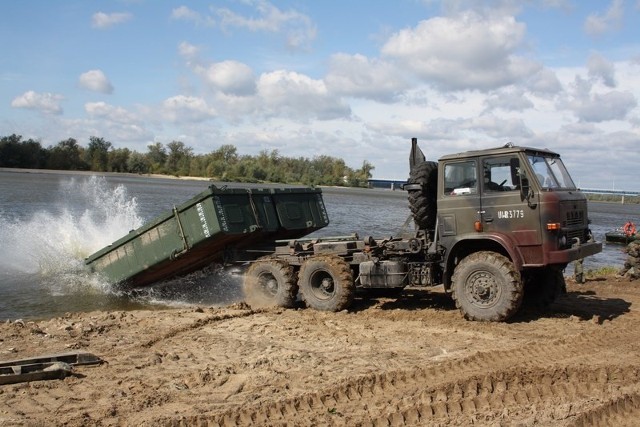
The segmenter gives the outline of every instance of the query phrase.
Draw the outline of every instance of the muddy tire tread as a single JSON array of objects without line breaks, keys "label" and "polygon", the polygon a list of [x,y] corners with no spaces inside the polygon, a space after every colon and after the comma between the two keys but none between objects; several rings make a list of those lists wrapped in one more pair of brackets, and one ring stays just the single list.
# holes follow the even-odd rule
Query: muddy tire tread
[{"label": "muddy tire tread", "polygon": [[[523,297],[523,285],[519,273],[508,258],[500,254],[489,251],[480,251],[471,254],[460,261],[456,267],[452,279],[452,297],[456,304],[456,306],[467,320],[482,321],[504,321],[509,319],[519,310]],[[464,279],[465,271],[481,263],[488,264],[500,272],[506,283],[506,288],[501,291],[506,293],[506,298],[498,305],[494,307],[492,312],[482,313],[474,313],[473,308],[470,303],[465,302],[461,294],[464,287]]]}]

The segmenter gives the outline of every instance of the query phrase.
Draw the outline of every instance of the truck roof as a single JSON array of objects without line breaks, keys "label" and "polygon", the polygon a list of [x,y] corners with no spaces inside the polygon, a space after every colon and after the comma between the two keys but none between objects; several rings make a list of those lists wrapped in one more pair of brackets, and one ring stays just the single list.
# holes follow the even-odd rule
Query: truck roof
[{"label": "truck roof", "polygon": [[472,150],[459,153],[449,154],[441,157],[439,160],[446,160],[493,155],[510,154],[518,152],[525,152],[536,153],[556,157],[561,157],[558,153],[545,149],[521,146],[516,146],[509,143],[500,147],[478,150]]}]

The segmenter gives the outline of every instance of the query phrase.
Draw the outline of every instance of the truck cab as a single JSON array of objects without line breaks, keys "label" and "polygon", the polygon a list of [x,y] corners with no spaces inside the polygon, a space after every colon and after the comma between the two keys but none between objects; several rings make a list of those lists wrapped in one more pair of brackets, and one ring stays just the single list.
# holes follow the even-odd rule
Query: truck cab
[{"label": "truck cab", "polygon": [[601,244],[593,242],[588,224],[586,196],[577,189],[558,154],[547,150],[508,145],[502,148],[469,152],[445,156],[439,160],[439,175],[437,191],[437,217],[439,244],[448,249],[449,255],[476,250],[480,246],[496,248],[510,258],[518,270],[553,265],[563,269],[569,262],[597,253],[601,250]]}]

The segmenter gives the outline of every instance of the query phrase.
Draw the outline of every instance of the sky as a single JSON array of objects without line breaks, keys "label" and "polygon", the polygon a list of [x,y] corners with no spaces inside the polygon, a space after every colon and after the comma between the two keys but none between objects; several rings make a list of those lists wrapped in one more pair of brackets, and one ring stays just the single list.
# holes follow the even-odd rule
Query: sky
[{"label": "sky", "polygon": [[406,180],[411,137],[416,137],[429,160],[460,151],[498,147],[508,142],[559,152],[579,187],[638,190],[640,133],[640,0],[350,0],[274,0],[164,1],[146,0],[25,0],[1,2],[0,9],[0,136],[16,134],[39,140],[45,148],[72,137],[85,147],[91,136],[102,137],[116,147],[146,152],[149,143],[182,141],[197,154],[206,154],[225,144],[235,144],[239,154],[254,155],[265,149],[290,157],[335,156],[357,170],[366,160],[374,166],[373,178]]}]

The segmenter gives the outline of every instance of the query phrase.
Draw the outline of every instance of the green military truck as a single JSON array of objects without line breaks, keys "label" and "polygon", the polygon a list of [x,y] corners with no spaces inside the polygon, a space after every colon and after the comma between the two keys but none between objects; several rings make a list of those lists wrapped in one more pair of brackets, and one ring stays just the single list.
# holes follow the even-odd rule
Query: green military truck
[{"label": "green military truck", "polygon": [[505,321],[517,313],[523,303],[538,306],[548,306],[565,288],[563,272],[568,263],[602,251],[601,243],[593,241],[589,226],[586,198],[575,185],[558,154],[548,150],[508,145],[499,148],[466,152],[444,156],[437,162],[428,161],[413,138],[410,159],[410,177],[405,187],[416,230],[408,235],[385,239],[360,238],[356,235],[336,238],[301,239],[277,241],[273,252],[252,262],[246,272],[243,285],[247,302],[253,305],[268,303],[288,307],[293,306],[299,294],[309,307],[321,310],[337,311],[349,308],[357,288],[377,288],[400,290],[408,286],[444,286],[466,319],[485,321]]}]

